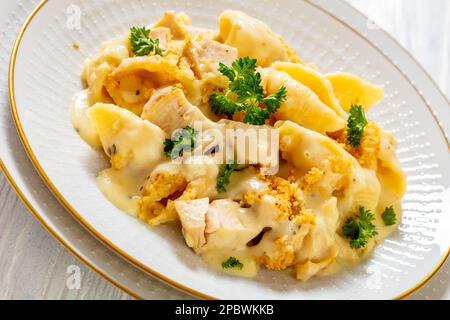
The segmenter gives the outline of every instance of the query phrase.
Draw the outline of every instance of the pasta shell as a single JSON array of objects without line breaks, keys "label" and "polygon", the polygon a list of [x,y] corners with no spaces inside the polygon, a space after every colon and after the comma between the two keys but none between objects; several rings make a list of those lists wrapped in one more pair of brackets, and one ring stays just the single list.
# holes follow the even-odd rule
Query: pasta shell
[{"label": "pasta shell", "polygon": [[274,94],[280,87],[285,86],[287,90],[287,100],[281,106],[275,114],[276,120],[290,120],[298,124],[307,128],[323,134],[340,130],[346,126],[345,120],[336,114],[336,112],[322,102],[317,95],[311,89],[295,80],[284,72],[271,69],[262,69],[261,73],[263,81],[263,86],[268,94]]},{"label": "pasta shell", "polygon": [[249,16],[242,12],[238,11],[226,10],[220,15],[219,22],[219,33],[218,40],[227,45],[237,48],[239,53],[239,57],[248,57],[257,58],[257,66],[269,67],[274,61],[284,61],[301,62],[294,50],[289,47],[281,36],[275,33],[266,25],[262,22]]},{"label": "pasta shell", "polygon": [[333,74],[328,74],[327,77],[331,83],[335,94],[339,101],[342,108],[347,112],[348,112],[352,104],[362,105],[366,112],[374,105],[384,97],[384,90],[382,87],[374,85],[354,75],[345,73],[335,73]]},{"label": "pasta shell", "polygon": [[285,72],[291,76],[292,78],[306,86],[316,93],[320,100],[336,112],[342,118],[346,119],[347,115],[340,105],[338,100],[334,94],[333,87],[328,79],[318,71],[308,66],[299,63],[281,62],[276,62],[271,66],[277,70]]}]

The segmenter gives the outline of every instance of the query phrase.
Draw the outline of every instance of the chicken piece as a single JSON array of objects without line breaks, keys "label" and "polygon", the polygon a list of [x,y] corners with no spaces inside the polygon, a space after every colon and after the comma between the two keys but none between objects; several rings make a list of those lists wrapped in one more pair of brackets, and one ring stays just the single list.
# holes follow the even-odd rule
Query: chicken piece
[{"label": "chicken piece", "polygon": [[175,207],[179,216],[182,225],[183,231],[183,235],[188,246],[196,251],[202,247],[206,243],[205,234],[205,229],[206,225],[205,220],[206,216],[209,206],[209,198],[201,198],[203,199],[189,200],[187,201],[183,200],[179,200],[175,202]]},{"label": "chicken piece", "polygon": [[[193,69],[199,79],[205,79],[211,78],[219,76],[222,77],[222,75],[219,71],[219,62],[229,66],[238,58],[238,53],[237,49],[213,40],[206,39],[206,40],[199,42],[190,42],[188,54],[192,62]],[[225,79],[221,79],[217,82],[222,85],[226,85]]]},{"label": "chicken piece", "polygon": [[211,40],[215,39],[217,35],[217,31],[215,30],[191,26],[189,25],[190,26],[186,26],[186,31],[187,29],[190,34],[191,32],[192,39],[196,40],[194,41],[199,41],[207,39]]},{"label": "chicken piece", "polygon": [[[233,202],[226,200],[218,200],[214,201],[207,215],[207,224],[206,233],[212,233],[224,228],[231,229],[239,229],[243,227],[242,224],[235,213],[239,206]],[[227,212],[230,214],[225,214]]]},{"label": "chicken piece", "polygon": [[152,39],[158,39],[160,48],[164,50],[164,51],[167,50],[169,43],[172,39],[172,35],[170,29],[166,27],[157,27],[151,29],[149,36]]},{"label": "chicken piece", "polygon": [[189,99],[209,118],[216,121],[218,118],[212,111],[210,107],[210,96],[219,90],[226,90],[228,85],[228,78],[223,75],[219,70],[219,62],[229,66],[237,59],[238,55],[237,49],[210,39],[202,37],[205,35],[198,35],[187,43],[185,54],[191,69],[195,77],[197,85],[191,86],[190,91],[193,89],[199,94],[196,95],[190,94]]},{"label": "chicken piece", "polygon": [[219,248],[242,250],[246,248],[246,244],[259,234],[258,226],[255,226],[250,223],[246,223],[245,219],[246,209],[241,208],[239,204],[229,199],[213,201],[210,205],[206,217],[206,229],[205,229],[207,241],[203,251],[215,250]]},{"label": "chicken piece", "polygon": [[146,120],[148,120],[159,127],[166,132],[167,136],[171,137],[174,132],[187,126],[192,126],[195,121],[201,122],[212,127],[213,123],[205,117],[199,109],[189,103],[184,95],[182,90],[176,87],[172,88],[168,87],[156,92],[156,97],[152,96],[151,98],[145,106],[141,117]]}]

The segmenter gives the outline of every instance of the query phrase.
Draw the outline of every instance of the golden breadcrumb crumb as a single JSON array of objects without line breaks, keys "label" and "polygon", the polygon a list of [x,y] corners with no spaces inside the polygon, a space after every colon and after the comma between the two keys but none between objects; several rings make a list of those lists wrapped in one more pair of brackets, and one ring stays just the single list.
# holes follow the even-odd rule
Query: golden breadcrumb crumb
[{"label": "golden breadcrumb crumb", "polygon": [[348,175],[351,173],[352,161],[349,159],[342,156],[333,155],[328,158],[329,164],[330,164],[330,168],[332,172],[337,174]]},{"label": "golden breadcrumb crumb", "polygon": [[308,189],[321,180],[324,174],[324,171],[319,169],[320,168],[312,167],[301,179],[301,183],[302,189]]},{"label": "golden breadcrumb crumb", "polygon": [[293,246],[288,240],[288,236],[284,235],[286,236],[279,237],[274,241],[276,248],[274,251],[275,255],[270,256],[265,252],[262,256],[257,258],[257,262],[263,265],[267,268],[273,270],[283,270],[293,265],[295,258],[295,251]]},{"label": "golden breadcrumb crumb", "polygon": [[347,131],[344,129],[331,133],[327,135],[336,141],[348,152],[357,159],[362,166],[366,168],[375,170],[377,166],[377,159],[380,148],[381,139],[379,127],[373,122],[370,120],[364,130],[364,134],[358,147],[353,147],[347,143]]},{"label": "golden breadcrumb crumb", "polygon": [[292,183],[285,179],[279,177],[273,176],[264,177],[265,181],[269,183],[269,187],[267,190],[263,191],[263,195],[270,195],[276,199],[275,205],[279,211],[278,220],[281,220],[287,217],[291,220],[296,216],[301,214],[304,209],[304,202],[302,193],[300,188],[297,183]]},{"label": "golden breadcrumb crumb", "polygon": [[380,134],[380,130],[378,126],[373,122],[369,122],[365,129],[365,132],[362,138],[359,150],[360,153],[357,158],[360,164],[364,167],[375,170],[377,166],[377,160],[380,148],[381,139]]},{"label": "golden breadcrumb crumb", "polygon": [[335,189],[340,190],[345,187],[349,180],[350,174],[351,174],[352,162],[351,158],[346,158],[342,156],[333,155],[328,158],[328,160],[331,172],[335,174],[339,174],[341,176],[340,178],[336,183]]},{"label": "golden breadcrumb crumb", "polygon": [[286,219],[291,221],[295,221],[300,224],[307,223],[314,223],[315,219],[315,215],[309,210],[305,208],[304,203],[303,194],[299,185],[296,181],[296,178],[291,176],[287,179],[275,176],[261,176],[260,179],[268,183],[268,188],[260,193],[256,194],[255,192],[247,192],[244,196],[244,204],[253,205],[256,201],[261,201],[264,196],[272,196],[275,200],[275,205],[279,212],[279,213],[276,219],[279,221]]},{"label": "golden breadcrumb crumb", "polygon": [[160,173],[155,175],[152,179],[148,181],[144,189],[143,195],[148,198],[152,201],[158,201],[171,195],[178,191],[182,191],[187,187],[187,182],[184,176],[180,174],[176,173]]},{"label": "golden breadcrumb crumb", "polygon": [[138,217],[144,220],[150,225],[155,226],[167,222],[175,220],[178,218],[172,199],[181,196],[187,187],[187,182],[183,175],[178,174],[162,173],[157,175],[147,182],[143,192],[143,196],[139,201],[139,208]]},{"label": "golden breadcrumb crumb", "polygon": [[315,215],[312,211],[311,209],[304,209],[297,215],[292,218],[296,223],[300,225],[309,224],[314,224],[316,216]]},{"label": "golden breadcrumb crumb", "polygon": [[251,206],[251,205],[256,204],[254,203],[262,198],[256,192],[252,191],[249,191],[245,193],[243,197],[243,204]]}]

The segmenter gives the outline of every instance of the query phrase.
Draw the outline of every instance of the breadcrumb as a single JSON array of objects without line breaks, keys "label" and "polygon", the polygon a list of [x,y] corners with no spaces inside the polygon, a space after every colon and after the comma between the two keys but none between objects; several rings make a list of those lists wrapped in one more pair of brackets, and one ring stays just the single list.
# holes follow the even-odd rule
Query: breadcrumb
[{"label": "breadcrumb", "polygon": [[377,167],[377,159],[380,148],[381,139],[379,127],[373,122],[371,120],[365,128],[364,134],[358,147],[353,147],[348,144],[347,139],[347,132],[345,129],[337,131],[338,132],[328,133],[328,136],[336,141],[348,152],[357,159],[362,166],[366,168],[375,170]]},{"label": "breadcrumb", "polygon": [[181,196],[187,187],[187,182],[183,175],[178,174],[162,173],[157,175],[147,182],[143,192],[143,196],[139,201],[139,210],[138,217],[153,226],[155,226],[167,222],[177,220],[178,216],[175,209],[172,199],[170,197],[176,198],[177,195]]},{"label": "breadcrumb", "polygon": [[296,181],[295,177],[291,176],[286,179],[275,176],[261,176],[260,179],[268,183],[268,189],[258,194],[254,192],[247,192],[244,196],[244,200],[245,204],[252,205],[257,201],[261,201],[264,196],[272,196],[275,200],[275,205],[278,209],[279,213],[276,219],[280,221],[287,219],[291,221],[295,221],[299,224],[310,223],[314,223],[315,219],[315,215],[311,211],[306,209],[304,203],[303,194],[299,185]]},{"label": "breadcrumb", "polygon": [[269,256],[266,252],[260,257],[256,259],[258,263],[262,264],[267,268],[273,270],[283,270],[293,265],[295,258],[295,251],[293,245],[289,241],[287,235],[279,237],[274,241],[276,248],[274,256]]},{"label": "breadcrumb", "polygon": [[329,164],[330,164],[330,168],[333,173],[345,175],[349,175],[351,172],[352,163],[350,159],[339,156],[333,155],[328,158]]},{"label": "breadcrumb", "polygon": [[321,180],[324,174],[324,171],[319,169],[320,168],[312,167],[301,179],[301,183],[302,189],[308,189]]}]

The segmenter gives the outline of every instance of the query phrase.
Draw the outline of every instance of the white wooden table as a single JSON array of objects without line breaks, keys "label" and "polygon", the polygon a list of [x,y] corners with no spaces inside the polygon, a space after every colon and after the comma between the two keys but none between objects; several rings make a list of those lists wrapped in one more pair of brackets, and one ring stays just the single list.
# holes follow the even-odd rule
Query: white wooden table
[{"label": "white wooden table", "polygon": [[[63,247],[52,238],[34,218],[18,198],[4,177],[0,173],[0,299],[131,299],[128,295],[119,290],[78,261]],[[346,0],[367,15],[377,24],[392,34],[428,71],[438,83],[445,94],[450,97],[450,1],[446,0]],[[432,296],[434,298],[449,297],[450,264],[447,262],[436,279],[431,281],[418,297]],[[66,288],[67,268],[70,264],[80,266],[84,283],[90,283],[79,290],[70,290]]]}]

